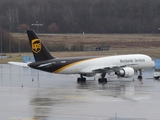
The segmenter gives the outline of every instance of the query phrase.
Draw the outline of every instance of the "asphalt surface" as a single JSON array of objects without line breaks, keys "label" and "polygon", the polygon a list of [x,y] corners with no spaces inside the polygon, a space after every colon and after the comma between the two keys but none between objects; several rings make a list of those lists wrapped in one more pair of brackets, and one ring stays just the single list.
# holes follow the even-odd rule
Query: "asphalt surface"
[{"label": "asphalt surface", "polygon": [[0,120],[160,120],[160,80],[153,80],[153,74],[154,70],[149,70],[143,71],[143,81],[137,80],[137,76],[130,78],[126,79],[118,78],[112,75],[108,76],[109,83],[105,84],[98,84],[97,78],[98,80],[99,75],[89,78],[87,82],[79,84],[76,81],[78,75],[64,75],[52,74],[27,68],[12,65],[4,64],[0,64]]}]

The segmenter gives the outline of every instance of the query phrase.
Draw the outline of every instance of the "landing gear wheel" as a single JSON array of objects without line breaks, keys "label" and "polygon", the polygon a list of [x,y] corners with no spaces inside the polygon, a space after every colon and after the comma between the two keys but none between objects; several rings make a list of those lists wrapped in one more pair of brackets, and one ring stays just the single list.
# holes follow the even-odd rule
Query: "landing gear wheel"
[{"label": "landing gear wheel", "polygon": [[105,78],[99,78],[98,81],[100,83],[107,83],[107,79]]},{"label": "landing gear wheel", "polygon": [[99,83],[102,83],[102,79],[100,77],[98,80]]},{"label": "landing gear wheel", "polygon": [[142,75],[139,75],[138,78],[140,80],[144,79],[143,78]]},{"label": "landing gear wheel", "polygon": [[77,82],[79,83],[84,82],[86,82],[86,78],[77,78]]},{"label": "landing gear wheel", "polygon": [[154,77],[154,79],[158,80],[160,78],[158,77]]},{"label": "landing gear wheel", "polygon": [[82,78],[81,82],[86,82],[86,78]]},{"label": "landing gear wheel", "polygon": [[140,75],[138,76],[138,80],[142,80],[143,79],[142,74],[142,70],[139,70]]},{"label": "landing gear wheel", "polygon": [[104,78],[104,83],[107,83],[107,78]]},{"label": "landing gear wheel", "polygon": [[77,81],[78,83],[81,82],[81,78],[77,78]]},{"label": "landing gear wheel", "polygon": [[106,72],[102,72],[101,74],[101,78],[98,79],[98,82],[101,83],[107,83],[107,79],[105,78],[106,74]]}]

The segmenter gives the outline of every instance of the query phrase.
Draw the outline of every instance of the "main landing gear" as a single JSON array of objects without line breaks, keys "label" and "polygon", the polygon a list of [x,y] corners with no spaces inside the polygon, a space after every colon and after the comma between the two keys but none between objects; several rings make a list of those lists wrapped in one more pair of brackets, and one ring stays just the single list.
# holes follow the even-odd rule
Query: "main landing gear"
[{"label": "main landing gear", "polygon": [[86,82],[86,78],[84,77],[83,76],[81,73],[80,78],[77,78],[77,82],[79,83],[84,82]]},{"label": "main landing gear", "polygon": [[140,73],[138,77],[138,80],[142,80],[143,79],[142,74],[142,70],[139,70],[139,74]]},{"label": "main landing gear", "polygon": [[101,83],[107,83],[107,78],[105,78],[106,74],[106,72],[104,72],[101,74],[101,78],[98,79],[98,82]]},{"label": "main landing gear", "polygon": [[[104,73],[101,73],[101,78],[98,79],[98,82],[101,83],[107,83],[108,82],[106,77],[105,79],[106,73],[107,72],[102,72]],[[86,78],[84,76],[86,75],[81,74],[79,78],[77,78],[77,83],[82,83],[86,82]]]}]

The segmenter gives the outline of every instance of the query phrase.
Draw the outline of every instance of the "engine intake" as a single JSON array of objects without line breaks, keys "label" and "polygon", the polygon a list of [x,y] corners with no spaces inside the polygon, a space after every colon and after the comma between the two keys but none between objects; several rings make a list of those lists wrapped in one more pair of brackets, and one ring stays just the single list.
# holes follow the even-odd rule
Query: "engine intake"
[{"label": "engine intake", "polygon": [[126,77],[124,78],[132,77],[134,74],[134,69],[130,67],[126,67],[122,69],[117,72],[115,72],[115,74],[121,77]]}]

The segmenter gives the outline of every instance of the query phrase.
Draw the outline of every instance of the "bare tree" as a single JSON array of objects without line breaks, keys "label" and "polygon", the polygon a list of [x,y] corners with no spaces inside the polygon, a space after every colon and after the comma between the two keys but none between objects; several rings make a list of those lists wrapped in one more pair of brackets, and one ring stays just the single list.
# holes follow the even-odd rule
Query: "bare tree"
[{"label": "bare tree", "polygon": [[19,31],[25,32],[25,30],[29,29],[29,26],[25,24],[20,24],[22,25],[19,25],[18,29],[19,27]]},{"label": "bare tree", "polygon": [[49,27],[48,25],[48,30],[52,33],[54,33],[58,31],[59,29],[59,28],[56,23],[52,23]]}]

